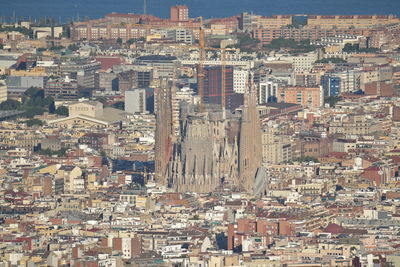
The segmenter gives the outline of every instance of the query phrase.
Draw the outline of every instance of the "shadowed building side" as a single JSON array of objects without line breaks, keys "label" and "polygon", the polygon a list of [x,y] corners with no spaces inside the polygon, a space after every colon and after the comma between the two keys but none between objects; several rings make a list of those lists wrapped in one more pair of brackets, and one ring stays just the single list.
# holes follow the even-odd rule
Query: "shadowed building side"
[{"label": "shadowed building side", "polygon": [[242,113],[241,124],[239,139],[239,171],[240,183],[246,192],[252,193],[254,181],[256,176],[257,170],[261,165],[262,161],[262,148],[261,144],[262,140],[261,133],[261,128],[259,114],[257,110],[257,101],[256,92],[253,86],[245,94],[244,104]]},{"label": "shadowed building side", "polygon": [[158,184],[166,186],[168,184],[167,177],[167,172],[168,164],[170,160],[172,148],[172,135],[173,131],[172,114],[172,92],[173,88],[170,86],[166,80],[162,80],[159,88],[157,94],[157,103],[156,124],[155,147],[155,180]]}]

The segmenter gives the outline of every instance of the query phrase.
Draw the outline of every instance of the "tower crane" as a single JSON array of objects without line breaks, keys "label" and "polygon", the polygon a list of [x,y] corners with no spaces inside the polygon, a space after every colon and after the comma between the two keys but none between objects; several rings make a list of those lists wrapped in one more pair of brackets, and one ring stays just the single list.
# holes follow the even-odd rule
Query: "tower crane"
[{"label": "tower crane", "polygon": [[226,51],[238,51],[241,49],[231,48],[221,48],[205,47],[205,38],[204,29],[201,21],[201,26],[199,32],[199,60],[197,73],[198,79],[198,93],[200,97],[200,102],[199,106],[200,112],[204,111],[204,79],[205,75],[204,72],[205,50],[216,50],[220,51],[221,65],[221,106],[223,111],[225,111],[226,105]]}]

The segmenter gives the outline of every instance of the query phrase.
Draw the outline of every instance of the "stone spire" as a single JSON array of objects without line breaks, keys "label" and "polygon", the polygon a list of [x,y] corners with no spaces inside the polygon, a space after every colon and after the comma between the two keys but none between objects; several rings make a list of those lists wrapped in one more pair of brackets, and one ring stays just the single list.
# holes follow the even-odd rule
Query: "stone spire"
[{"label": "stone spire", "polygon": [[240,184],[245,191],[251,193],[253,192],[253,185],[257,170],[261,165],[262,161],[261,128],[259,114],[257,107],[257,96],[253,81],[251,84],[245,93],[242,114],[239,141],[239,174]]},{"label": "stone spire", "polygon": [[167,176],[167,171],[169,162],[171,157],[172,145],[173,124],[172,117],[172,91],[173,89],[167,80],[160,80],[160,85],[157,94],[157,104],[156,123],[155,146],[155,180],[158,184],[166,186],[168,185]]}]

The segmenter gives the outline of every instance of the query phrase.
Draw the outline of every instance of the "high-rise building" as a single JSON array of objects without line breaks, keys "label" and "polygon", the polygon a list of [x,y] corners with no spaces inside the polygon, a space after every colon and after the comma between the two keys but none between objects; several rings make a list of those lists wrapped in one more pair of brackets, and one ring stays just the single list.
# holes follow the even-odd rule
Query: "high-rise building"
[{"label": "high-rise building", "polygon": [[[208,67],[204,69],[205,74],[204,83],[204,103],[211,104],[221,105],[222,101],[222,96],[223,92],[222,87],[222,66],[217,66],[215,67]],[[243,104],[243,94],[239,94],[234,92],[234,72],[233,67],[227,66],[225,69],[225,108],[228,110],[234,110]]]},{"label": "high-rise building", "polygon": [[46,85],[44,89],[45,97],[49,96],[54,98],[55,99],[75,99],[79,98],[79,93],[78,84],[76,80],[72,80],[67,77],[65,79],[61,78],[59,79],[49,80],[46,84]]},{"label": "high-rise building", "polygon": [[65,63],[60,65],[60,71],[63,75],[67,75],[71,78],[76,80],[79,86],[85,88],[94,88],[96,84],[96,74],[101,68],[101,63],[96,61],[70,61],[72,62]]},{"label": "high-rise building", "polygon": [[247,12],[242,12],[239,18],[239,28],[243,31],[248,32],[252,30],[253,26],[256,27],[256,23],[259,16],[260,17],[259,15],[255,15]]},{"label": "high-rise building", "polygon": [[338,96],[340,93],[340,82],[341,82],[339,77],[327,75],[323,75],[322,77],[321,75],[321,84],[323,88],[324,92],[324,95],[328,97],[329,96]]},{"label": "high-rise building", "polygon": [[263,162],[271,164],[277,164],[290,161],[292,158],[292,144],[287,136],[280,135],[277,131],[275,127],[267,127],[263,132],[262,136],[263,156]]},{"label": "high-rise building", "polygon": [[99,72],[98,75],[98,87],[107,91],[117,91],[118,89],[118,78],[116,73],[112,72]]},{"label": "high-rise building", "polygon": [[167,38],[177,42],[181,42],[189,44],[192,44],[194,41],[194,37],[193,32],[190,31],[186,29],[173,29],[168,31],[166,36]]},{"label": "high-rise building", "polygon": [[248,81],[248,76],[249,72],[246,70],[235,68],[233,72],[233,89],[235,93],[244,94],[247,87]]},{"label": "high-rise building", "polygon": [[146,90],[144,89],[135,89],[131,90],[125,91],[125,111],[131,113],[145,113],[147,109],[146,104]]},{"label": "high-rise building", "polygon": [[276,102],[277,98],[278,89],[279,87],[279,83],[271,80],[267,80],[269,81],[261,82],[259,84],[259,104],[262,104],[272,102]]},{"label": "high-rise building", "polygon": [[187,6],[185,5],[178,5],[170,8],[170,19],[173,21],[185,21],[189,20],[189,10]]}]

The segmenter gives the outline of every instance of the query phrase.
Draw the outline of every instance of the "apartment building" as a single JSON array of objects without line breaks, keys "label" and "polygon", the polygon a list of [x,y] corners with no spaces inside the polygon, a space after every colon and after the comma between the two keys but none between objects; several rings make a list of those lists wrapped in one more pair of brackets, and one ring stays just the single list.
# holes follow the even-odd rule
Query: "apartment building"
[{"label": "apartment building", "polygon": [[274,128],[267,128],[263,133],[262,137],[263,155],[263,162],[271,164],[278,164],[283,162],[287,162],[292,160],[292,145],[288,137],[279,135],[275,132]]},{"label": "apartment building", "polygon": [[290,27],[272,28],[255,28],[253,32],[253,38],[259,39],[261,43],[266,44],[270,43],[274,39],[282,38],[287,39],[293,39],[297,41],[310,39],[311,40],[319,40],[324,38],[328,38],[340,35],[361,35],[364,33],[364,29],[350,28],[343,28],[345,29],[337,28],[330,29],[326,28],[321,28],[317,26],[306,26],[299,28]]},{"label": "apartment building", "polygon": [[308,16],[307,24],[312,27],[318,27],[326,29],[340,28],[343,29],[352,28],[361,29],[365,29],[376,26],[383,25],[399,23],[400,21],[396,16],[392,15],[316,15],[314,16]]},{"label": "apartment building", "polygon": [[292,24],[292,16],[288,15],[274,15],[270,17],[261,16],[256,19],[256,25],[254,25],[258,28],[271,29],[269,28],[278,29],[282,27],[287,26]]},{"label": "apartment building", "polygon": [[178,5],[170,8],[170,19],[173,21],[185,21],[189,20],[189,10],[187,6],[185,5]]},{"label": "apartment building", "polygon": [[324,96],[322,86],[308,87],[293,86],[289,87],[282,87],[278,89],[277,100],[279,102],[298,104],[302,105],[303,107],[312,108],[320,108],[323,104]]}]

